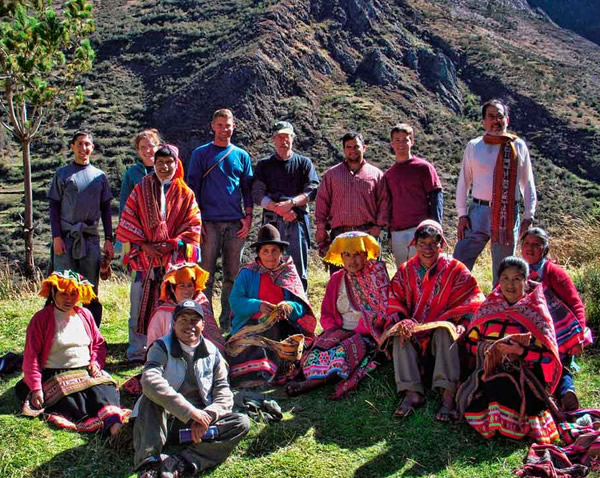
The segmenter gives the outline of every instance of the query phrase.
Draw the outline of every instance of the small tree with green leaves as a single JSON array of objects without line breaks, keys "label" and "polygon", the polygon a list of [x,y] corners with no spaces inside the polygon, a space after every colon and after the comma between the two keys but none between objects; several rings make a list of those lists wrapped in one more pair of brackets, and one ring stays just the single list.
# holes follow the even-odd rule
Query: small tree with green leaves
[{"label": "small tree with green leaves", "polygon": [[24,176],[25,214],[22,223],[23,234],[25,242],[25,272],[30,278],[34,273],[33,239],[34,232],[32,197],[30,145],[38,133],[43,121],[63,114],[83,102],[83,91],[81,86],[76,84],[82,73],[90,71],[95,55],[88,38],[95,29],[91,4],[85,0],[68,0],[55,7],[56,2],[44,0],[0,0],[0,90],[3,94],[0,99],[2,124],[22,146]]}]

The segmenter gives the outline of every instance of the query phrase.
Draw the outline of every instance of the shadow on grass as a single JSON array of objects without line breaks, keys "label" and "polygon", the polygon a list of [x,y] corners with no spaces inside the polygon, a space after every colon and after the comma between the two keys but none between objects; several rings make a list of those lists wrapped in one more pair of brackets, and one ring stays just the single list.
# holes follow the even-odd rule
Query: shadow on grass
[{"label": "shadow on grass", "polygon": [[20,404],[15,392],[14,389],[15,384],[22,378],[22,373],[18,372],[7,376],[4,376],[0,382],[0,414],[8,414],[6,415],[17,414],[20,412]]},{"label": "shadow on grass", "polygon": [[246,452],[247,457],[261,457],[274,452],[311,433],[318,445],[334,445],[343,450],[361,451],[360,455],[366,459],[353,473],[356,478],[394,476],[417,476],[432,475],[444,470],[454,463],[467,464],[479,466],[485,463],[493,463],[527,446],[525,442],[519,443],[499,438],[491,441],[485,440],[465,423],[446,424],[435,421],[434,417],[439,405],[439,397],[434,392],[428,395],[426,405],[411,416],[401,420],[391,416],[398,403],[394,385],[393,367],[390,362],[364,380],[353,395],[338,401],[327,400],[327,396],[333,392],[333,386],[328,386],[294,399],[282,398],[285,394],[278,390],[276,396],[284,410],[292,415],[291,419],[284,419],[281,423],[264,427],[258,435],[250,438]]},{"label": "shadow on grass", "polygon": [[97,434],[83,437],[86,443],[65,450],[55,455],[48,461],[33,470],[29,476],[36,478],[56,477],[85,478],[99,477],[124,478],[132,476],[132,459],[131,452],[116,452],[105,448],[103,444],[104,440]]}]

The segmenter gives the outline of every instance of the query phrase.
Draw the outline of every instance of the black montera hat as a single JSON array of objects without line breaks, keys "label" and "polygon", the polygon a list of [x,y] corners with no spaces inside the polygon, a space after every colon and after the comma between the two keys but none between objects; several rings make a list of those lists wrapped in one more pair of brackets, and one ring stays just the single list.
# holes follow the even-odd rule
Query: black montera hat
[{"label": "black montera hat", "polygon": [[260,246],[268,244],[273,244],[278,245],[283,247],[287,247],[290,245],[289,242],[281,241],[280,233],[272,224],[267,224],[262,226],[257,235],[257,241],[251,246],[257,250]]}]

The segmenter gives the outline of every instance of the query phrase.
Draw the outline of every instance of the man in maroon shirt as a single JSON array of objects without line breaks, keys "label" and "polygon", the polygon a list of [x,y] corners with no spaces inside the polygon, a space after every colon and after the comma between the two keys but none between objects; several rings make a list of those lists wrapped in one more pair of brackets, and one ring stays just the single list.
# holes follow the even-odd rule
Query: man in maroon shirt
[{"label": "man in maroon shirt", "polygon": [[410,125],[403,123],[394,126],[391,131],[391,146],[395,154],[395,162],[384,175],[385,183],[390,196],[390,227],[391,245],[397,267],[415,254],[416,250],[410,243],[413,238],[416,228],[423,220],[432,219],[441,224],[443,217],[443,197],[442,186],[434,166],[424,159],[414,156],[411,151],[414,144],[414,130]]},{"label": "man in maroon shirt", "polygon": [[316,240],[318,244],[320,253],[324,255],[331,241],[341,233],[353,230],[364,231],[377,238],[383,228],[387,227],[389,212],[389,195],[383,179],[383,172],[378,168],[368,163],[364,158],[366,148],[362,134],[355,132],[350,132],[345,134],[342,140],[345,161],[332,167],[325,172],[317,192],[315,213],[316,231]]}]

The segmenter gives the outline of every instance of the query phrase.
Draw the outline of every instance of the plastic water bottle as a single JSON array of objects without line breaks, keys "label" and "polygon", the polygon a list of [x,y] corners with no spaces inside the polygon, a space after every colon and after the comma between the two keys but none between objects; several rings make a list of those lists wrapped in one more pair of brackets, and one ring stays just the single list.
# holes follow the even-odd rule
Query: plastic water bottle
[{"label": "plastic water bottle", "polygon": [[[217,426],[213,425],[209,426],[202,438],[202,442],[209,442],[217,440],[219,437],[219,431]],[[192,428],[179,429],[179,440],[181,444],[185,443],[189,443],[193,441],[192,436]]]}]

